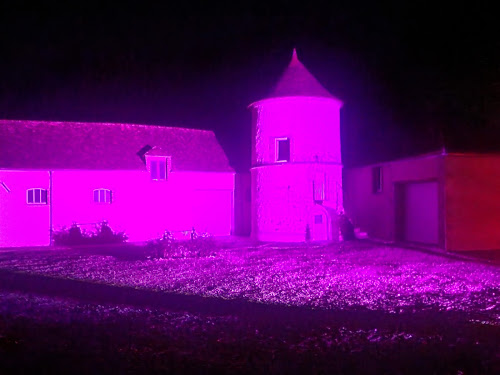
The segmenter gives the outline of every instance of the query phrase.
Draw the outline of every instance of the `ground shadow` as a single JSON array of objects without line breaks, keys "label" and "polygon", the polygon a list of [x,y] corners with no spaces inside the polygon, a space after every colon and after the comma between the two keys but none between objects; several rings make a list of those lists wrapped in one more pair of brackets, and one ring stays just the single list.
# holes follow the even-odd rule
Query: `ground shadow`
[{"label": "ground shadow", "polygon": [[[144,343],[141,338],[147,327],[140,320],[107,322],[83,322],[75,321],[38,324],[27,317],[10,322],[11,340],[8,333],[0,342],[0,372],[5,373],[113,373],[239,373],[340,373],[387,374],[416,373],[457,373],[457,369],[465,369],[465,373],[498,373],[498,362],[494,359],[498,346],[496,342],[500,328],[469,324],[471,314],[458,312],[420,311],[413,313],[390,314],[384,311],[370,311],[358,306],[348,310],[324,310],[299,307],[253,303],[243,299],[229,300],[146,290],[4,270],[0,270],[0,290],[71,299],[86,303],[142,307],[210,316],[236,316],[238,321],[219,327],[235,339],[228,344],[220,344],[218,332],[213,332],[206,338],[196,337],[188,330],[181,328],[169,335],[149,335]],[[352,331],[376,329],[443,337],[427,342],[416,341],[379,344],[364,339],[363,346],[353,351],[353,347],[337,344],[331,347],[317,347],[303,351],[289,347],[285,340],[292,340],[301,333],[307,335],[317,328],[321,331],[325,326],[336,328],[344,327]],[[252,334],[257,329],[263,333],[262,339]],[[141,346],[151,350],[137,351]],[[2,353],[8,353],[2,361]],[[218,359],[209,361],[205,358]]]},{"label": "ground shadow", "polygon": [[429,309],[415,312],[393,313],[377,310],[369,310],[360,306],[354,306],[348,310],[329,310],[304,307],[262,304],[240,299],[229,300],[218,298],[187,295],[122,286],[116,286],[94,282],[59,278],[42,275],[38,275],[0,269],[0,285],[2,290],[36,294],[55,297],[70,298],[85,302],[101,304],[126,305],[139,307],[158,308],[176,312],[186,312],[211,316],[234,316],[279,330],[285,326],[292,325],[301,329],[309,329],[322,325],[341,326],[351,329],[370,329],[374,328],[401,331],[433,332],[447,330],[458,333],[455,327],[460,326],[462,330],[470,326],[470,319],[480,320],[485,319],[486,315],[475,313],[440,311]]}]

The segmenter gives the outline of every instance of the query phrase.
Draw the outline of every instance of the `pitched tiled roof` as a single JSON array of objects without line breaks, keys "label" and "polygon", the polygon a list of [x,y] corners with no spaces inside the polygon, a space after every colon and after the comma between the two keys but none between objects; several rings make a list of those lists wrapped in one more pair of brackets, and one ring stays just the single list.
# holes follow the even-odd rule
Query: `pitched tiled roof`
[{"label": "pitched tiled roof", "polygon": [[305,67],[298,59],[295,49],[294,49],[292,58],[289,64],[271,93],[267,98],[285,97],[294,96],[307,96],[331,98],[335,99],[318,81]]},{"label": "pitched tiled roof", "polygon": [[147,151],[153,148],[164,150],[167,155],[172,157],[172,169],[177,170],[200,171],[232,171],[226,156],[212,131],[170,127],[124,124],[64,122],[25,121],[0,120],[0,169],[100,169],[138,170],[146,168],[138,153]]}]

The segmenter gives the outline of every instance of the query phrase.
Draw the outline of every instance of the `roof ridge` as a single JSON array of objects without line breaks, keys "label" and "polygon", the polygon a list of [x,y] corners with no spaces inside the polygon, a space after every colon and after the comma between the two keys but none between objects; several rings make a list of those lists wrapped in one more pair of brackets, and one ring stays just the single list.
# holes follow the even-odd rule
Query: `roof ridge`
[{"label": "roof ridge", "polygon": [[18,120],[0,119],[0,123],[27,123],[52,124],[67,124],[90,125],[94,125],[115,126],[124,125],[138,127],[143,127],[169,129],[195,131],[214,133],[214,131],[210,129],[201,129],[182,126],[157,125],[155,124],[139,124],[124,122],[96,122],[74,121],[61,121],[39,120]]},{"label": "roof ridge", "polygon": [[172,164],[175,170],[190,171],[224,172],[233,170],[226,155],[213,131],[209,130],[174,127],[117,123],[98,123],[20,120],[0,120],[0,168],[19,169],[65,170],[70,169],[101,170],[144,170],[144,165],[138,153],[146,144],[166,149],[176,162]]}]

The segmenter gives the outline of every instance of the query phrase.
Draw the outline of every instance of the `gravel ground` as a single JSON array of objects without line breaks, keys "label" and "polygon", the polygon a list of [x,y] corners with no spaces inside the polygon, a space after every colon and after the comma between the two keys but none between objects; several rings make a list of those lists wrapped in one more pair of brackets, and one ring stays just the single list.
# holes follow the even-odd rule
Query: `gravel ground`
[{"label": "gravel ground", "polygon": [[135,261],[128,261],[112,256],[86,254],[82,251],[67,251],[0,254],[0,270],[18,271],[116,285],[227,299],[242,298],[248,301],[293,306],[307,306],[325,309],[341,309],[362,308],[392,312],[413,311],[427,309],[485,313],[494,324],[500,321],[500,269],[496,266],[451,259],[407,249],[350,244],[346,246],[310,247],[299,246],[295,247],[272,246],[223,248],[215,251],[212,256],[201,257]]},{"label": "gravel ground", "polygon": [[0,253],[0,373],[131,373],[305,373],[383,373],[396,374],[417,373],[476,374],[500,372],[500,348],[498,342],[500,331],[500,269],[494,266],[451,259],[410,250],[359,244],[339,246],[243,246],[226,244],[209,256],[136,261],[80,250]]}]

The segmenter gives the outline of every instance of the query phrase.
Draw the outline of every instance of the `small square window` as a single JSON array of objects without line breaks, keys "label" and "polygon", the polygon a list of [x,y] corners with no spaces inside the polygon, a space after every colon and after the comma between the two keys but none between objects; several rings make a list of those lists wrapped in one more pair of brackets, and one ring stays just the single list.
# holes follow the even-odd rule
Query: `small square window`
[{"label": "small square window", "polygon": [[323,174],[322,175],[318,175],[314,177],[313,184],[313,199],[317,204],[326,200],[325,188],[326,182],[326,176],[327,175]]},{"label": "small square window", "polygon": [[378,193],[382,192],[383,186],[383,184],[382,167],[373,167],[372,170],[372,189],[373,193]]},{"label": "small square window", "polygon": [[280,139],[276,139],[276,145],[277,149],[276,156],[276,161],[282,162],[286,162],[290,161],[290,139],[286,138],[278,138]]},{"label": "small square window", "polygon": [[314,224],[322,224],[323,220],[323,215],[315,215],[314,218]]}]

